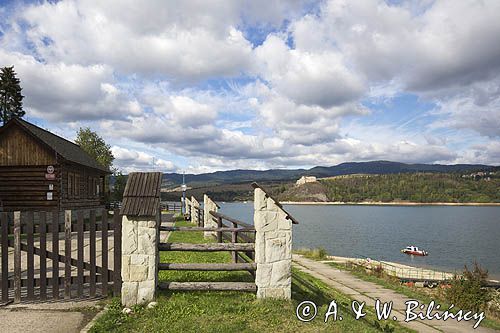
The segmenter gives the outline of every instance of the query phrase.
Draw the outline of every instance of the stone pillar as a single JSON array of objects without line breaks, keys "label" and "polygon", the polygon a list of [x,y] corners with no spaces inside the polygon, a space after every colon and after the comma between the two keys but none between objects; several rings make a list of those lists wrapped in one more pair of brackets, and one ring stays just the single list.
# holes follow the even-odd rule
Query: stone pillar
[{"label": "stone pillar", "polygon": [[[204,197],[204,227],[216,228],[218,226],[214,218],[214,217],[208,212],[213,211],[217,212],[218,210],[217,204],[212,200],[205,194]],[[209,231],[205,231],[204,233],[204,237],[207,238],[214,237],[218,236],[216,232]]]},{"label": "stone pillar", "polygon": [[185,214],[189,215],[190,217],[191,213],[191,203],[189,199],[189,198],[186,197],[185,200]]},{"label": "stone pillar", "polygon": [[291,270],[292,248],[292,221],[286,217],[289,215],[279,207],[272,198],[268,197],[266,193],[260,188],[256,188],[254,194],[254,223],[256,231],[255,246],[255,261],[257,265],[256,275],[257,295],[258,298],[268,298],[266,297],[289,299],[291,298]]},{"label": "stone pillar", "polygon": [[191,199],[191,222],[197,225],[198,225],[199,221],[198,220],[199,216],[198,209],[200,206],[199,202],[198,202],[194,196],[192,196]]},{"label": "stone pillar", "polygon": [[123,305],[127,307],[135,305],[148,303],[154,300],[157,281],[157,268],[158,251],[157,240],[158,234],[157,221],[155,217],[141,217],[123,216],[122,221],[122,268],[121,275],[122,279],[121,300]]}]

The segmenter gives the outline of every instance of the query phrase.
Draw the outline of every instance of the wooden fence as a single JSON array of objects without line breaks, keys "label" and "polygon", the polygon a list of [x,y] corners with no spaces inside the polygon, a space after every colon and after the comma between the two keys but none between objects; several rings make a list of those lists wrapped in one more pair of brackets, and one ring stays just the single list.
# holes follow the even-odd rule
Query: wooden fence
[{"label": "wooden fence", "polygon": [[[121,217],[118,210],[114,210],[111,215],[106,209],[99,210],[52,212],[20,212],[0,213],[1,303],[28,301],[44,301],[48,299],[64,299],[105,296],[111,293],[119,296],[121,289]],[[112,270],[109,264],[110,255],[113,261]]]},{"label": "wooden fence", "polygon": [[[159,263],[158,270],[206,271],[248,271],[255,277],[256,265],[254,261],[255,242],[253,237],[246,234],[255,234],[255,229],[253,226],[215,212],[209,212],[217,223],[217,227],[203,227],[203,209],[198,209],[200,223],[195,227],[179,227],[159,226],[160,231],[205,231],[214,232],[218,235],[216,243],[205,243],[201,244],[183,243],[159,243],[159,251],[194,251],[203,252],[230,251],[233,259],[231,263]],[[159,282],[159,288],[169,290],[228,290],[247,291],[256,292],[256,287],[255,283],[249,282],[184,282],[168,281],[170,282]],[[230,225],[223,223],[224,220],[229,221]]]},{"label": "wooden fence", "polygon": [[182,210],[182,203],[174,202],[166,202],[164,201],[160,203],[160,206],[162,210],[165,210],[173,212],[181,212]]},{"label": "wooden fence", "polygon": [[[203,207],[197,206],[192,207],[195,209],[196,213],[195,213],[197,217],[197,223],[198,227],[203,227],[204,223],[204,211]],[[191,216],[191,221],[193,221],[193,216]]]}]

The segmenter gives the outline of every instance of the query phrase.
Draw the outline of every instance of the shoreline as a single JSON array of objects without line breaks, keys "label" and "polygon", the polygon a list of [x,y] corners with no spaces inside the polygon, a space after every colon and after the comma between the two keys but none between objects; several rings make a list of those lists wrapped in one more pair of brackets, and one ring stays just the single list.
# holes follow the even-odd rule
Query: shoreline
[{"label": "shoreline", "polygon": [[[328,255],[326,260],[321,260],[321,262],[329,263],[328,262],[343,264],[350,262],[357,264],[357,265],[372,269],[376,266],[380,264],[389,275],[397,276],[401,278],[409,277],[415,274],[415,271],[419,271],[420,276],[418,277],[434,279],[452,279],[455,273],[460,274],[462,273],[458,271],[453,272],[431,267],[423,267],[413,266],[396,262],[366,258],[347,257]],[[496,283],[500,282],[495,274],[494,276],[488,276],[488,281]]]},{"label": "shoreline", "polygon": [[320,202],[306,201],[302,202],[290,201],[280,201],[281,204],[292,205],[349,205],[372,206],[500,206],[500,203],[477,203],[469,202],[465,203],[443,202],[399,202],[401,201],[393,202],[371,202],[367,201],[361,202]]}]

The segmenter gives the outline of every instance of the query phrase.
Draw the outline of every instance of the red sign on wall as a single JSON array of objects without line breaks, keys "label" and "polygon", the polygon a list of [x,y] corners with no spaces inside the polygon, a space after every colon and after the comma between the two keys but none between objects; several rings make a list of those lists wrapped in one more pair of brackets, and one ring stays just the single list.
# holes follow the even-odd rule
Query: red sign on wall
[{"label": "red sign on wall", "polygon": [[47,173],[46,172],[45,177],[47,180],[54,180],[56,179],[56,175],[52,173],[53,174]]}]

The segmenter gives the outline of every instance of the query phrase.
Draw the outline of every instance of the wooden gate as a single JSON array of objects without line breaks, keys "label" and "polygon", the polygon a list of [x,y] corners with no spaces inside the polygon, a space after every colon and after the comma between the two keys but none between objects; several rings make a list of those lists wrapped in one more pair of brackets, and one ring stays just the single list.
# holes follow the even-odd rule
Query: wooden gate
[{"label": "wooden gate", "polygon": [[[182,227],[160,226],[160,231],[204,231],[215,232],[217,236],[216,243],[205,243],[201,244],[183,243],[159,243],[159,251],[194,251],[203,252],[230,251],[232,254],[232,263],[159,263],[158,270],[201,271],[247,271],[255,278],[256,265],[254,261],[255,241],[255,228],[251,225],[212,211],[210,213],[217,223],[217,227],[204,227],[199,225],[195,227]],[[170,282],[159,282],[159,288],[169,290],[210,290],[229,291],[231,290],[256,292],[256,287],[255,283],[247,282],[184,282],[168,281]]]},{"label": "wooden gate", "polygon": [[0,213],[0,272],[1,286],[0,306],[11,302],[38,301],[106,296],[111,293],[119,296],[121,289],[121,217],[118,209],[112,212],[102,209],[97,210],[54,212],[8,212]]}]

